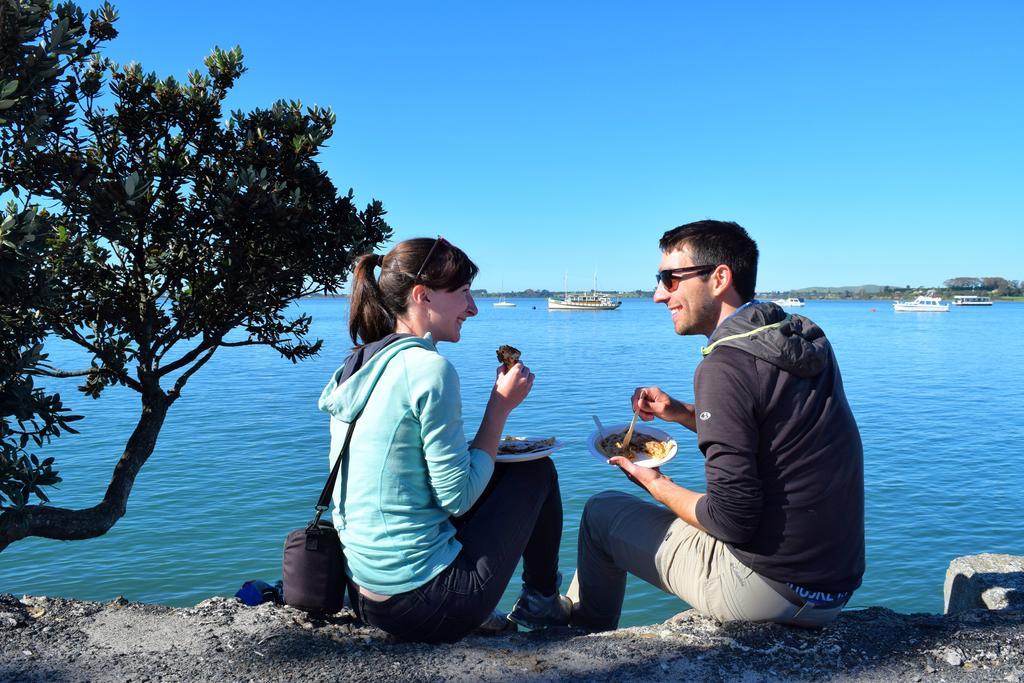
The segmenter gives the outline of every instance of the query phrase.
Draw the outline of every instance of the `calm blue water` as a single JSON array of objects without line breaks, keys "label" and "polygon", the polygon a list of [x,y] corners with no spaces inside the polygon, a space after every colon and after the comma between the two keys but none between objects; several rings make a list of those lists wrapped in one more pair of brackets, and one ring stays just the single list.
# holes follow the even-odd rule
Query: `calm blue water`
[{"label": "calm blue water", "polygon": [[[325,477],[329,419],[315,408],[322,385],[346,353],[346,301],[319,299],[301,304],[315,319],[314,333],[327,341],[320,357],[295,366],[262,348],[224,349],[193,378],[168,417],[155,452],[137,480],[126,515],[104,538],[66,543],[29,538],[0,553],[0,591],[107,600],[123,593],[128,599],[187,606],[213,595],[231,595],[247,578],[278,579],[282,541],[287,531],[306,522]],[[894,313],[886,302],[811,302],[802,312],[821,324],[834,344],[864,441],[866,462],[868,571],[853,606],[883,605],[899,611],[941,611],[944,572],[951,557],[980,552],[1024,553],[1022,444],[1024,440],[1024,365],[1019,356],[1024,328],[1024,304],[1010,304],[938,314]],[[556,454],[566,512],[562,564],[569,574],[573,566],[580,509],[591,494],[612,487],[643,494],[613,469],[588,456],[584,446],[594,412],[608,422],[628,420],[633,387],[652,383],[683,399],[692,400],[692,375],[703,339],[676,337],[665,309],[648,301],[628,300],[614,312],[548,312],[542,300],[519,300],[517,309],[496,309],[483,299],[479,316],[465,324],[462,343],[440,347],[460,371],[468,436],[475,432],[493,377],[495,347],[506,342],[518,347],[538,377],[532,394],[510,419],[508,433],[557,436],[568,445]],[[97,503],[138,414],[139,402],[133,391],[113,389],[97,402],[83,397],[68,383],[60,390],[86,419],[78,423],[83,434],[61,438],[44,452],[56,457],[65,482],[50,494],[56,505],[79,507]],[[623,625],[659,622],[684,608],[681,601],[631,579]],[[664,470],[682,484],[703,489],[702,466],[694,435],[680,427],[665,427],[680,443],[680,453]],[[72,347],[54,343],[49,349],[57,366],[75,370],[87,364]],[[502,601],[507,610],[519,588],[516,580]]]}]

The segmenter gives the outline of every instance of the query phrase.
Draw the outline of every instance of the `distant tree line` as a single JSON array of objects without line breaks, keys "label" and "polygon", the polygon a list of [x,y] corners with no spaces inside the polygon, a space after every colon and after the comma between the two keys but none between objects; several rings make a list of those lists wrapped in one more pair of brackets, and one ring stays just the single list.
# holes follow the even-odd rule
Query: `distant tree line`
[{"label": "distant tree line", "polygon": [[943,284],[946,289],[978,293],[982,292],[997,296],[1004,296],[1015,297],[1024,295],[1024,280],[1010,280],[1000,277],[956,277],[945,280]]},{"label": "distant tree line", "polygon": [[[529,288],[524,290],[504,292],[491,292],[485,289],[475,289],[470,291],[474,297],[489,297],[504,296],[508,298],[542,298],[562,296],[564,292],[563,290],[553,291],[545,289],[535,289]],[[606,294],[613,297],[624,298],[649,298],[653,296],[654,292],[637,289],[635,290],[615,292],[603,291],[599,291],[598,294]]]},{"label": "distant tree line", "polygon": [[903,287],[886,285],[868,285],[844,287],[816,287],[788,290],[758,292],[758,298],[763,299],[785,298],[791,296],[822,299],[873,299],[886,300],[910,297],[932,291],[938,296],[949,298],[959,294],[977,294],[1000,298],[1024,297],[1024,280],[1011,280],[1000,277],[958,277],[945,280],[942,287],[907,285]]}]

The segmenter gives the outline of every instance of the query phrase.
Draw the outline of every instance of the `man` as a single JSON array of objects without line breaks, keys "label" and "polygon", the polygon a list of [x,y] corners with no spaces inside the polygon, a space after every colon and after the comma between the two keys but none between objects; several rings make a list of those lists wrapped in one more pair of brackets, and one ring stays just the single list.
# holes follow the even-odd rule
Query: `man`
[{"label": "man", "polygon": [[640,387],[631,400],[641,419],[674,421],[696,432],[705,461],[706,493],[697,493],[675,483],[657,469],[640,468],[621,456],[610,459],[662,506],[623,493],[610,491],[593,496],[584,508],[579,537],[577,574],[570,589],[574,624],[593,630],[616,629],[622,605],[627,571],[684,600],[694,608],[721,621],[749,620],[819,628],[835,618],[859,584],[864,570],[863,497],[863,452],[858,430],[846,398],[836,360],[822,330],[805,317],[787,314],[773,303],[754,302],[758,249],[744,229],[735,223],[705,220],[671,229],[660,239],[661,261],[654,301],[667,305],[677,335],[707,334],[709,342],[694,375],[695,404],[681,403],[656,387]]}]

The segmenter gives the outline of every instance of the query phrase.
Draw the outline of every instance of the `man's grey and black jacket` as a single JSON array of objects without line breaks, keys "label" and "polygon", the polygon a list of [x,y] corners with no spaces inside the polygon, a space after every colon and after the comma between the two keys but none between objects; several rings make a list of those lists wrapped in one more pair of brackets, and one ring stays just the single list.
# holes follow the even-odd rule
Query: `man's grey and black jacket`
[{"label": "man's grey and black jacket", "polygon": [[763,577],[817,591],[840,593],[858,588],[864,571],[864,501],[862,444],[833,351],[821,328],[803,316],[788,314],[775,304],[753,302],[722,322],[712,335],[694,377],[698,443],[705,456],[707,490],[696,509],[697,520],[713,536],[725,542],[738,559]]}]

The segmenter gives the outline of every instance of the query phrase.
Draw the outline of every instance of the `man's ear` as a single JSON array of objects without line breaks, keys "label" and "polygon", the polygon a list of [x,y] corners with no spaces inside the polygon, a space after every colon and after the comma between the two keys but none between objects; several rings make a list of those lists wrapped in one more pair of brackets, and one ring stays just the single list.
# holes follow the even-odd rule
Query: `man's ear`
[{"label": "man's ear", "polygon": [[712,292],[716,297],[725,293],[729,288],[733,286],[733,275],[731,269],[728,265],[720,264],[716,268],[711,275],[710,280],[713,288]]},{"label": "man's ear", "polygon": [[429,289],[425,286],[421,284],[415,284],[410,293],[410,301],[414,303],[430,303],[429,294]]}]

